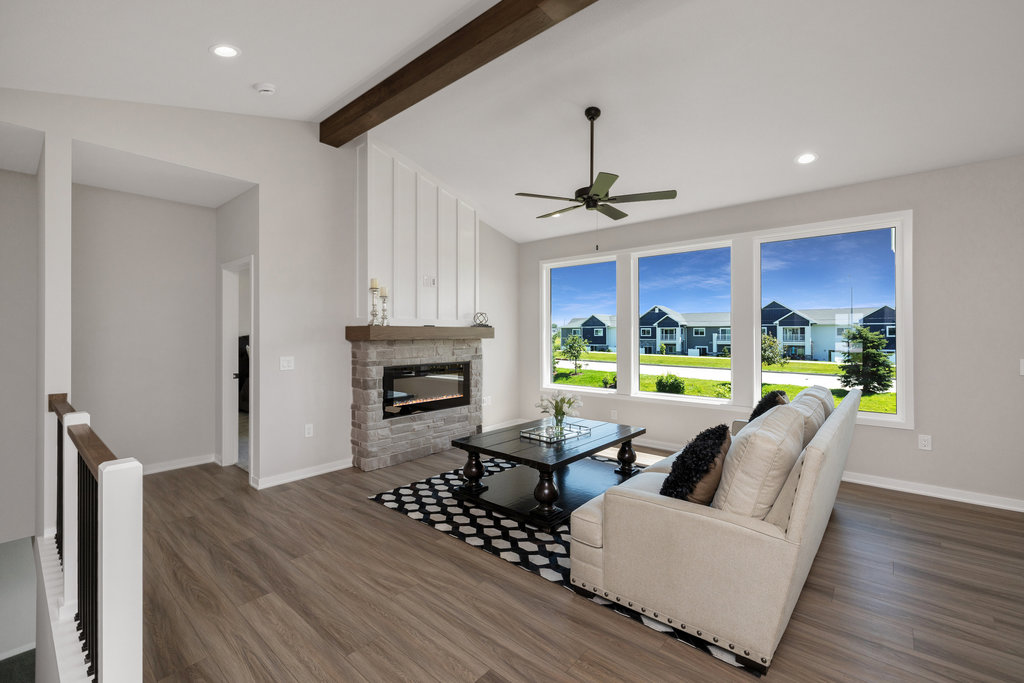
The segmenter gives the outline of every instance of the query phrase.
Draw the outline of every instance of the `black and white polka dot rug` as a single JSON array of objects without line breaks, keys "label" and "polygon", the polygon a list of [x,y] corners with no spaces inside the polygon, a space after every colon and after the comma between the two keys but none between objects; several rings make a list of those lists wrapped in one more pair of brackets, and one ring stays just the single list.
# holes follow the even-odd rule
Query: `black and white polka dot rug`
[{"label": "black and white polka dot rug", "polygon": [[[455,498],[451,490],[463,484],[461,470],[453,470],[377,494],[370,499],[502,559],[629,618],[735,666],[744,668],[730,652],[632,610],[621,604],[604,599],[573,586],[570,581],[570,533],[568,523],[560,525],[548,533],[495,512]],[[517,466],[513,462],[492,458],[482,460],[485,470],[484,477]],[[602,456],[590,456],[598,460],[614,462]],[[744,669],[757,675],[757,671]]]}]

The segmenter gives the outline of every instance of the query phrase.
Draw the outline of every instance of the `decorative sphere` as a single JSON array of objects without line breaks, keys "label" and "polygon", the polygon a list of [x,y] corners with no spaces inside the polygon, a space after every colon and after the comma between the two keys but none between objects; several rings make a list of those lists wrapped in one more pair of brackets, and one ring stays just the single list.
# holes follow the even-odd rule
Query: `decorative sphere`
[{"label": "decorative sphere", "polygon": [[478,326],[483,326],[487,325],[488,321],[488,317],[486,313],[482,312],[477,312],[474,316],[474,324]]}]

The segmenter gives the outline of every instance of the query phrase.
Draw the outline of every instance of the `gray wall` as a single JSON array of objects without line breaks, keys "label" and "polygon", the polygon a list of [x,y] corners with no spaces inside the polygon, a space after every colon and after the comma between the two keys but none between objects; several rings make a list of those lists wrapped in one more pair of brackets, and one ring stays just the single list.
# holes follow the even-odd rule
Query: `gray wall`
[{"label": "gray wall", "polygon": [[145,467],[204,457],[212,460],[215,451],[215,376],[217,279],[215,211],[210,209],[107,190],[76,185],[73,192],[72,289],[72,402],[76,408],[90,413],[94,429],[118,457],[136,457]]},{"label": "gray wall", "polygon": [[23,538],[18,540],[0,544],[0,616],[0,660],[28,650],[34,646],[36,638],[36,579],[31,538]]},{"label": "gray wall", "polygon": [[[57,181],[71,176],[70,140],[79,140],[252,182],[259,185],[259,253],[257,296],[260,306],[255,324],[260,337],[261,416],[259,425],[261,472],[273,482],[344,466],[350,460],[349,421],[337,418],[349,412],[350,360],[344,352],[344,325],[361,323],[355,312],[356,298],[365,296],[365,284],[356,285],[355,214],[355,154],[351,148],[334,149],[318,142],[316,124],[205,111],[0,89],[0,120],[46,132],[47,171],[56,180],[45,208],[59,219],[72,190]],[[72,314],[59,297],[47,315],[59,320]],[[279,372],[278,356],[295,355],[296,371]],[[303,438],[303,423],[317,424],[317,438]],[[58,374],[63,360],[54,353],[52,374]]]},{"label": "gray wall", "polygon": [[38,294],[38,250],[37,181],[34,176],[0,170],[0,305],[0,439],[0,510],[0,543],[33,535],[35,530],[36,454],[37,450],[36,429],[38,334],[37,324]]},{"label": "gray wall", "polygon": [[513,420],[519,417],[519,374],[515,360],[518,356],[519,338],[518,244],[481,221],[479,225],[479,258],[481,266],[479,275],[480,309],[488,315],[489,324],[495,328],[495,338],[483,340],[483,397],[491,400],[483,409],[483,423],[485,427]]},{"label": "gray wall", "polygon": [[[941,493],[968,492],[974,500],[1024,505],[1024,421],[1020,421],[1020,408],[1024,403],[1024,379],[1019,372],[1019,359],[1024,358],[1024,317],[1019,312],[1024,273],[1018,261],[1024,252],[1024,155],[1011,158],[871,182],[602,231],[602,248],[613,250],[791,226],[909,209],[914,211],[913,260],[915,399],[916,430],[858,425],[846,471],[883,484]],[[539,260],[588,254],[588,241],[568,236],[522,245],[520,256],[521,323],[521,403],[524,414],[533,414],[532,403],[540,391]],[[681,445],[706,426],[749,414],[750,406],[718,407],[672,404],[587,394],[585,415],[606,419],[611,408],[617,409],[619,421],[647,426],[650,439]],[[949,342],[950,311],[969,310],[975,320],[993,321],[983,348],[952,354]],[[754,272],[733,272],[734,291],[751,291]],[[733,311],[737,321],[757,315],[752,303],[737,299]],[[934,451],[916,449],[916,433],[932,434]]]}]

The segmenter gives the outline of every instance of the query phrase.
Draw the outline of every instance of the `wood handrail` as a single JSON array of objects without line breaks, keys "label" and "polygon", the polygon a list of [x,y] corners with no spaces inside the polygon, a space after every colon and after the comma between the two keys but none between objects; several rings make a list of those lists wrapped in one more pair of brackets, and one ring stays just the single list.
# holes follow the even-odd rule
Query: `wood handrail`
[{"label": "wood handrail", "polygon": [[48,394],[48,408],[49,412],[53,412],[57,414],[57,419],[62,422],[65,415],[69,413],[76,412],[72,405],[68,402],[66,393],[61,393],[57,394]]},{"label": "wood handrail", "polygon": [[94,477],[98,480],[98,468],[102,463],[117,459],[113,453],[92,429],[88,424],[77,424],[67,428],[68,434],[78,451],[81,458],[89,468]]}]

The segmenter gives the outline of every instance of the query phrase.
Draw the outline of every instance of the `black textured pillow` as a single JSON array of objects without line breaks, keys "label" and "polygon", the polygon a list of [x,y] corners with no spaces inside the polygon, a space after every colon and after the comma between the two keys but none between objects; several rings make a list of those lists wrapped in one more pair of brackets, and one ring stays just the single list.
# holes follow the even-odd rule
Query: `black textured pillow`
[{"label": "black textured pillow", "polygon": [[663,483],[660,491],[661,495],[683,499],[708,506],[713,498],[721,478],[723,461],[731,443],[731,438],[728,427],[722,424],[703,431],[687,444],[674,461],[670,472]]},{"label": "black textured pillow", "polygon": [[788,396],[784,390],[777,390],[766,393],[755,407],[748,420],[752,421],[777,405],[783,405],[789,403]]}]

